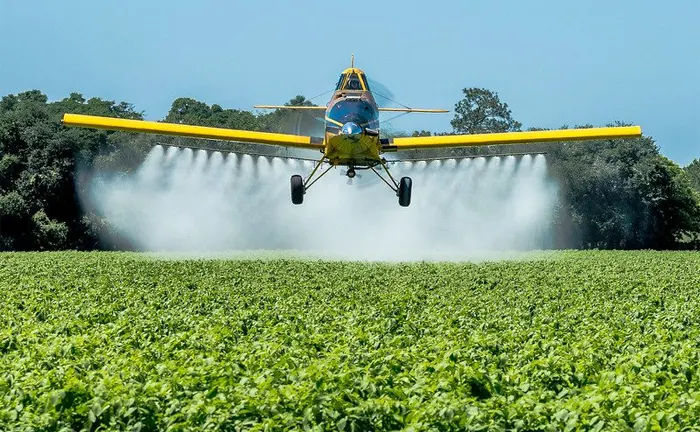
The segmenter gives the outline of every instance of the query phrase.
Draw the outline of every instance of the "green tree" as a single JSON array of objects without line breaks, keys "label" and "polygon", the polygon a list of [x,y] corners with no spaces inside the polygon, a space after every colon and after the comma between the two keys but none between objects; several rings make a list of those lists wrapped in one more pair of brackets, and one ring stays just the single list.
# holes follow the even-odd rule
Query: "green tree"
[{"label": "green tree", "polygon": [[173,102],[169,111],[165,119],[166,122],[171,123],[175,123],[199,125],[208,125],[208,122],[212,114],[211,108],[205,103],[189,98],[176,98]]},{"label": "green tree", "polygon": [[700,159],[695,159],[688,165],[684,169],[689,179],[691,186],[700,194]]},{"label": "green tree", "polygon": [[683,171],[671,161],[658,154],[658,148],[650,138],[644,137],[638,139],[616,140],[600,140],[584,142],[554,143],[548,145],[549,169],[558,180],[561,198],[564,204],[558,223],[571,226],[574,238],[566,247],[631,249],[642,248],[676,248],[683,239],[696,232],[700,232],[700,205]]},{"label": "green tree", "polygon": [[433,134],[429,131],[423,130],[417,131],[419,130],[415,130],[411,135],[413,137],[421,137],[430,136]]},{"label": "green tree", "polygon": [[513,119],[511,111],[506,103],[500,101],[498,94],[489,90],[481,88],[463,88],[464,98],[455,104],[455,116],[451,123],[455,133],[469,134],[519,131],[521,127],[521,123]]},{"label": "green tree", "polygon": [[0,160],[0,209],[0,247],[4,249],[24,250],[39,249],[86,248],[94,247],[94,239],[85,233],[90,229],[84,223],[83,211],[77,198],[76,187],[81,188],[80,181],[76,178],[77,166],[82,163],[89,164],[98,153],[110,151],[108,138],[118,132],[63,127],[59,122],[64,112],[70,112],[128,118],[141,118],[141,114],[134,111],[132,105],[94,98],[87,101],[79,94],[74,93],[62,101],[48,103],[47,97],[37,90],[2,97],[0,104],[0,149],[2,153]]},{"label": "green tree", "polygon": [[264,129],[264,122],[250,111],[231,109],[223,109],[220,105],[216,104],[210,106],[206,103],[189,98],[178,98],[173,102],[164,122],[226,128],[246,130],[260,131]]},{"label": "green tree", "polygon": [[305,96],[301,95],[297,95],[289,101],[285,103],[285,106],[317,106],[317,104],[315,104],[309,100],[306,99]]},{"label": "green tree", "polygon": [[650,203],[656,218],[651,237],[651,242],[658,248],[674,248],[688,238],[696,238],[700,232],[700,196],[694,191],[686,174],[677,164],[663,156],[659,155],[654,160],[651,171],[646,176],[644,187],[640,186],[643,198]]}]

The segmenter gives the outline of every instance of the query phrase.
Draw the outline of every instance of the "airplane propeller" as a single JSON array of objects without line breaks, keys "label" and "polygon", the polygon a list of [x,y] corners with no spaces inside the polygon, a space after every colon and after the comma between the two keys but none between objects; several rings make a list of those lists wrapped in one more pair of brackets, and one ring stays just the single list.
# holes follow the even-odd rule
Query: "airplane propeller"
[{"label": "airplane propeller", "polygon": [[387,107],[391,105],[397,103],[392,99],[395,99],[393,92],[387,87],[381,83],[367,76],[367,79],[370,89],[372,92],[378,105],[382,107]]}]

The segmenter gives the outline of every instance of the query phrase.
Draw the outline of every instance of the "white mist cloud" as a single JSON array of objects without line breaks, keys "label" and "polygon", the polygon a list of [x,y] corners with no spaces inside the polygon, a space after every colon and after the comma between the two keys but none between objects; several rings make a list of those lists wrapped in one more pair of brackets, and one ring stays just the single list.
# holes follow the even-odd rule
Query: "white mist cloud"
[{"label": "white mist cloud", "polygon": [[557,193],[554,183],[547,178],[545,156],[482,158],[393,164],[391,171],[395,179],[407,174],[414,180],[411,207],[401,208],[394,193],[372,171],[361,171],[349,186],[341,168],[335,168],[311,187],[300,206],[291,204],[289,179],[292,174],[308,175],[313,166],[311,162],[216,153],[156,146],[135,174],[111,178],[98,176],[91,186],[89,199],[110,223],[142,250],[194,253],[205,253],[250,250],[288,250],[335,258],[383,260],[461,259],[497,252],[546,248],[550,246],[552,219]]}]

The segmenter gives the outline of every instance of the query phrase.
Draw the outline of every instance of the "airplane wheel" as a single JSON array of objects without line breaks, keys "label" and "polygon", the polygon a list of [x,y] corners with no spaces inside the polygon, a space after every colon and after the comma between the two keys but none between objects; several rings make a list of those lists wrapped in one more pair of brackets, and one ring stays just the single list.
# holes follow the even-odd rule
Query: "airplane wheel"
[{"label": "airplane wheel", "polygon": [[411,178],[407,177],[402,177],[399,183],[398,194],[399,202],[400,206],[406,207],[409,206],[411,199],[412,182]]},{"label": "airplane wheel", "polygon": [[291,178],[291,198],[294,205],[302,204],[305,191],[303,180],[300,175],[293,175]]}]

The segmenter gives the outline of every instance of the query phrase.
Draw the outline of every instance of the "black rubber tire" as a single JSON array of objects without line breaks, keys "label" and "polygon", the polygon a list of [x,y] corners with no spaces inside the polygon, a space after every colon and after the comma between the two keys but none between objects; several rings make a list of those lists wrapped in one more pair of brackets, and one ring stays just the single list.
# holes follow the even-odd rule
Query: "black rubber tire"
[{"label": "black rubber tire", "polygon": [[291,186],[291,197],[293,204],[297,205],[302,204],[305,191],[303,180],[300,175],[293,175],[290,180]]},{"label": "black rubber tire", "polygon": [[411,199],[412,182],[411,178],[407,177],[403,177],[400,179],[398,191],[399,205],[403,207],[407,207],[410,205]]}]

